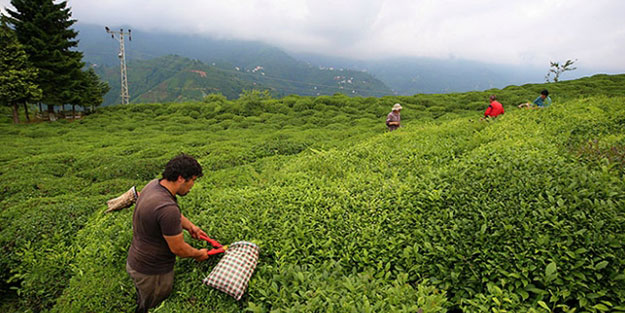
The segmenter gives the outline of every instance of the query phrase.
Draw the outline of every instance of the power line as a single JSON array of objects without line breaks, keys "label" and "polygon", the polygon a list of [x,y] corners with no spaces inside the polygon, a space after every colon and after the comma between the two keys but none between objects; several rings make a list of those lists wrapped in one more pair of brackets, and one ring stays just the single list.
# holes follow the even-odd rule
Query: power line
[{"label": "power line", "polygon": [[[121,89],[121,100],[122,104],[129,104],[129,94],[127,77],[127,73],[125,55],[125,44],[124,35],[128,35],[130,42],[131,40],[131,32],[130,28],[127,33],[121,28],[119,32],[110,30],[109,28],[105,26],[106,32],[110,34],[113,39],[117,39],[120,43],[120,51],[118,55],[120,62]],[[115,38],[117,34],[119,38]]]}]

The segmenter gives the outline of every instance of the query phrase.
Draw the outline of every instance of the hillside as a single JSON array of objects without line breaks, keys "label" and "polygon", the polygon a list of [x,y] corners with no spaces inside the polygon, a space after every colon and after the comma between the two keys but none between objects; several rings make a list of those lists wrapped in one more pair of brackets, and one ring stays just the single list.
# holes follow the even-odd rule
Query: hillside
[{"label": "hillside", "polygon": [[[203,37],[152,33],[133,30],[133,41],[126,42],[128,77],[131,102],[148,102],[153,101],[164,102],[194,100],[202,100],[201,94],[220,92],[230,99],[236,98],[245,89],[269,90],[276,97],[294,94],[305,96],[330,95],[340,93],[352,96],[380,96],[389,95],[393,93],[385,84],[366,72],[343,69],[325,68],[310,65],[295,59],[279,49],[259,43],[210,39]],[[119,103],[119,77],[118,42],[107,36],[102,27],[84,24],[77,25],[80,40],[78,49],[84,52],[86,61],[97,66],[99,75],[113,87],[105,97],[104,106]],[[206,77],[196,77],[192,75],[184,75],[191,70],[197,70],[206,73]]]},{"label": "hillside", "polygon": [[[127,53],[129,60],[148,60],[172,54],[199,60],[207,64],[223,65],[224,69],[231,70],[237,67],[251,70],[260,65],[271,72],[271,76],[277,78],[269,84],[280,91],[283,86],[273,86],[281,79],[301,81],[305,83],[296,86],[295,90],[284,90],[282,94],[316,95],[307,89],[308,83],[335,86],[334,81],[327,84],[313,80],[309,77],[319,70],[332,68],[352,71],[356,73],[366,72],[382,82],[384,87],[369,88],[381,91],[374,94],[363,94],[378,96],[391,94],[410,95],[421,93],[437,93],[460,92],[498,88],[525,82],[543,82],[548,64],[543,67],[534,67],[494,64],[457,59],[412,58],[408,57],[374,60],[361,60],[311,54],[287,52],[260,42],[221,40],[189,34],[170,34],[133,29],[133,41],[127,42]],[[85,57],[88,62],[107,66],[115,66],[120,63],[117,57],[118,43],[106,35],[103,26],[86,24],[78,22],[77,27],[80,40],[79,49],[85,53]],[[576,71],[564,73],[562,79],[571,79],[596,73],[596,71],[589,71],[581,64]],[[319,94],[332,94],[342,90],[330,90]]]},{"label": "hillside", "polygon": [[[253,67],[259,64],[263,64],[272,66],[284,64],[290,67],[303,64],[279,49],[259,42],[215,39],[209,37],[187,34],[178,34],[151,32],[133,28],[133,41],[126,41],[127,56],[128,60],[147,60],[169,55],[180,55],[192,59],[196,59],[208,64],[214,62],[231,64],[241,67]],[[93,63],[109,66],[114,66],[120,64],[117,55],[119,43],[106,34],[102,25],[95,25],[78,22],[76,25],[76,29],[79,33],[79,50],[84,52],[86,60]],[[133,27],[121,26],[126,30]],[[120,29],[116,25],[113,29]]]},{"label": "hillside", "polygon": [[[194,100],[200,100],[209,93],[220,93],[229,98],[237,98],[243,89],[268,89],[249,81],[245,81],[233,74],[214,67],[208,66],[198,61],[172,55],[145,61],[131,61],[128,65],[128,81],[131,97],[131,102],[176,102]],[[120,76],[119,66],[111,67],[95,66],[96,73],[111,86],[111,90],[104,96],[103,106],[120,103]]]},{"label": "hillside", "polygon": [[[321,70],[309,68],[299,68],[296,72],[288,68],[266,68],[260,65],[250,68],[242,68],[226,64],[208,65],[196,60],[192,60],[178,56],[171,55],[150,60],[132,61],[128,62],[128,82],[131,96],[130,101],[135,103],[164,102],[199,101],[208,94],[220,93],[230,99],[235,99],[246,90],[267,90],[274,96],[279,97],[291,94],[305,95],[329,95],[338,93],[354,96],[380,96],[392,93],[384,84],[365,73],[350,71]],[[120,103],[119,67],[109,67],[92,65],[101,78],[109,83],[111,90],[105,95],[103,106]],[[282,78],[286,75],[291,79]],[[283,73],[291,71],[288,75]]]},{"label": "hillside", "polygon": [[[233,101],[214,97],[204,102],[137,104],[107,107],[79,121],[12,125],[7,118],[0,123],[0,141],[5,147],[0,154],[0,226],[3,312],[24,311],[79,312],[132,311],[134,288],[123,267],[130,242],[132,209],[104,215],[105,201],[135,185],[142,188],[149,180],[158,177],[166,161],[181,151],[196,156],[206,171],[189,195],[178,200],[185,215],[223,244],[245,239],[261,246],[261,259],[244,298],[238,302],[199,283],[217,263],[218,257],[203,263],[178,259],[174,292],[158,312],[321,312],[368,311],[443,312],[454,309],[469,312],[624,312],[625,298],[625,122],[625,75],[599,76],[556,84],[515,86],[484,92],[367,98],[340,95],[312,97],[290,96],[278,99],[255,98],[253,94]],[[478,122],[490,93],[497,93],[507,113],[493,122]],[[545,86],[553,93],[554,105],[545,110],[519,110],[515,104],[533,99]],[[385,133],[384,118],[395,101],[402,103],[402,130]]]},{"label": "hillside", "polygon": [[[408,57],[374,60],[355,60],[310,54],[296,54],[295,57],[314,65],[332,66],[339,68],[348,68],[356,70],[364,70],[381,80],[397,94],[402,95],[410,95],[420,93],[438,93],[461,92],[476,90],[484,90],[494,88],[502,88],[506,86],[523,82],[543,82],[546,68],[524,67],[493,64],[457,59],[443,59]],[[584,76],[583,70],[581,69],[572,74],[567,72],[563,79],[569,79]]]}]

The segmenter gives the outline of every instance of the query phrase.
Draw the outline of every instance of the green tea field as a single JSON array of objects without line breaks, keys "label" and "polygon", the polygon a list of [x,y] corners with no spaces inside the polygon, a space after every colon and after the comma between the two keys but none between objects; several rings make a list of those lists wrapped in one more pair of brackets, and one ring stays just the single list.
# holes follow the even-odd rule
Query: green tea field
[{"label": "green tea field", "polygon": [[[182,152],[197,157],[205,172],[187,196],[178,198],[183,214],[223,244],[247,240],[260,246],[260,260],[245,295],[240,301],[200,283],[217,263],[220,255],[200,263],[190,259],[177,259],[173,294],[153,312],[418,312],[612,312],[625,312],[625,75],[600,75],[557,83],[517,86],[480,92],[371,98],[352,98],[342,95],[312,97],[290,96],[275,100],[260,92],[247,92],[235,101],[211,94],[202,102],[134,104],[105,107],[79,120],[12,124],[7,110],[0,121],[0,312],[128,312],[134,310],[135,288],[124,267],[131,239],[133,207],[105,215],[106,201],[136,185],[139,189],[160,175],[167,161]],[[548,88],[554,101],[550,108],[533,110],[517,109],[519,103],[534,100],[542,88]],[[479,121],[493,92],[504,105],[507,113],[493,121]],[[402,104],[402,129],[388,133],[383,121],[396,101]],[[186,241],[199,248],[207,245],[185,234]]]}]

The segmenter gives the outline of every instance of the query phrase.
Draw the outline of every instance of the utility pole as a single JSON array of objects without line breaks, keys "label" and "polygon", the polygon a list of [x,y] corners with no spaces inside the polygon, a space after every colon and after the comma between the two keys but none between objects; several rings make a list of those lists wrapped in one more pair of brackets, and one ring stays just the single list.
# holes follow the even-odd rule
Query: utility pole
[{"label": "utility pole", "polygon": [[128,35],[130,42],[131,40],[131,32],[130,28],[127,33],[122,29],[119,31],[113,31],[105,26],[105,29],[107,33],[111,34],[111,38],[119,40],[120,46],[120,51],[118,55],[120,61],[121,83],[121,104],[129,104],[129,95],[127,77],[126,65],[125,54],[124,39],[124,35]]}]

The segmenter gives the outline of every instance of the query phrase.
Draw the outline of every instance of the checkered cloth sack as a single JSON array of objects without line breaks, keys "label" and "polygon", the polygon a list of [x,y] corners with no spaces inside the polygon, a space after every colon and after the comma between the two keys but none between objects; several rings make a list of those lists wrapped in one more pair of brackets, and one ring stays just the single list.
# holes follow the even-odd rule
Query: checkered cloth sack
[{"label": "checkered cloth sack", "polygon": [[250,242],[240,241],[230,245],[222,258],[211,272],[203,281],[204,284],[215,288],[232,296],[237,300],[240,300],[248,285],[249,280],[255,269],[259,256],[259,250],[258,246]]}]

